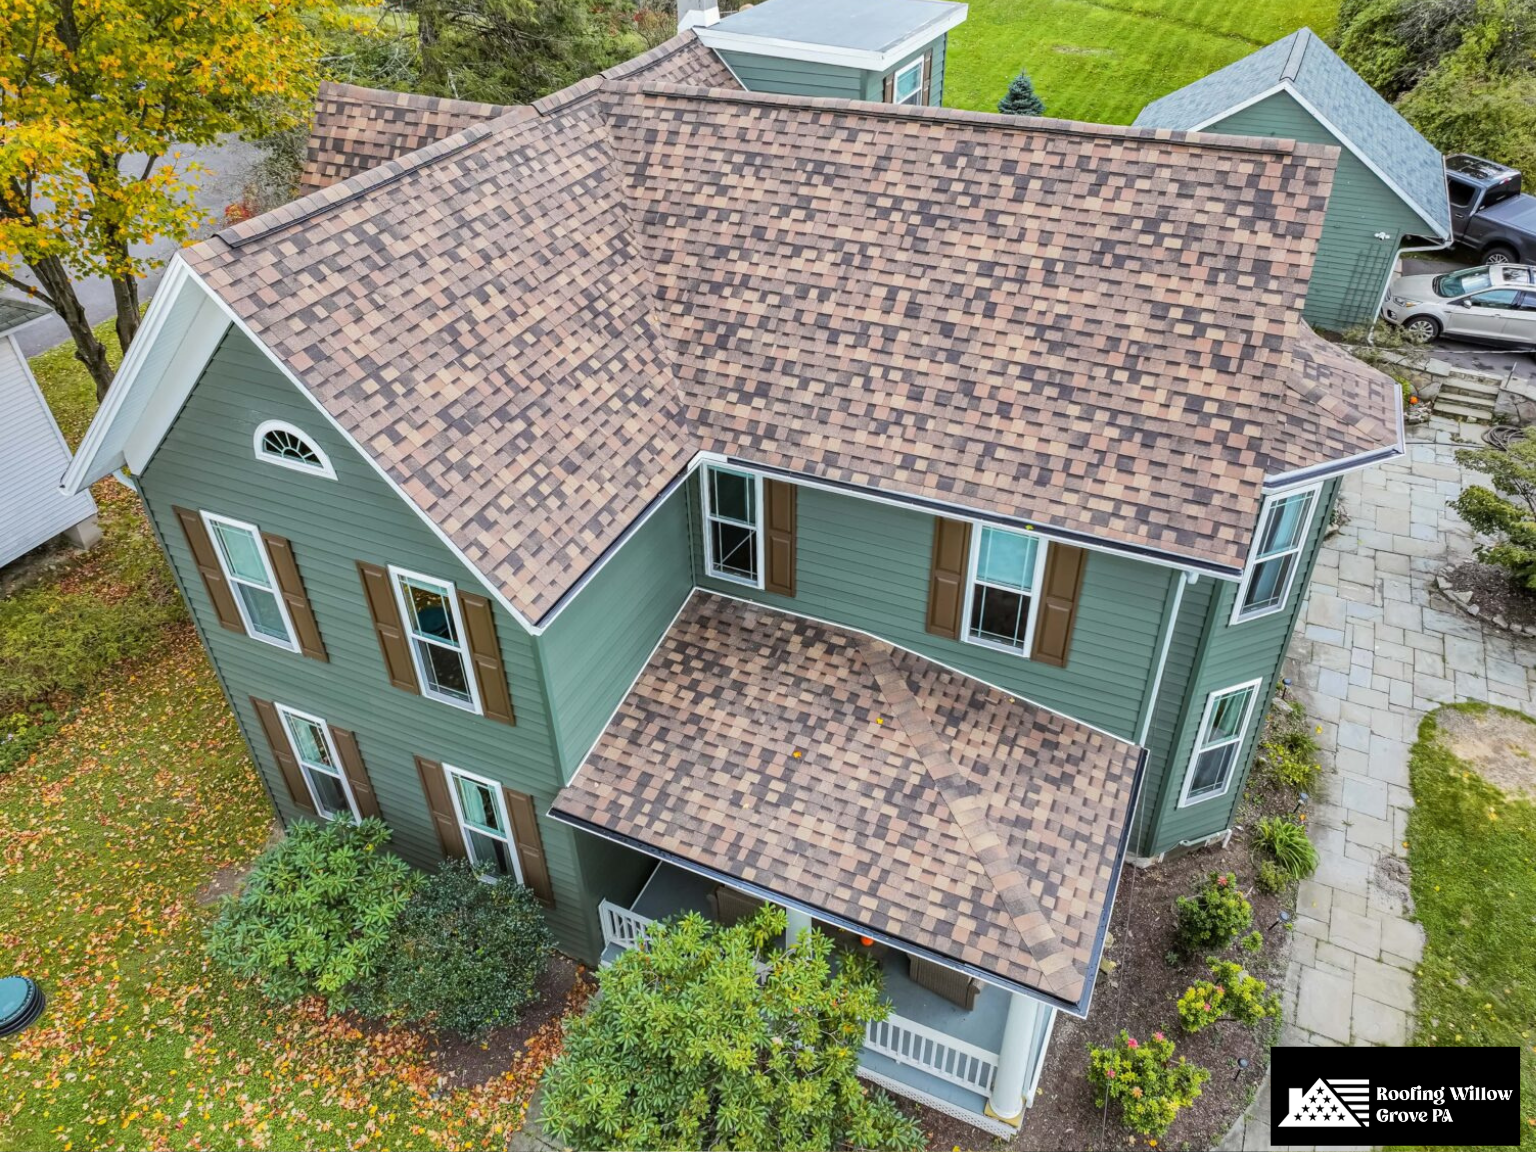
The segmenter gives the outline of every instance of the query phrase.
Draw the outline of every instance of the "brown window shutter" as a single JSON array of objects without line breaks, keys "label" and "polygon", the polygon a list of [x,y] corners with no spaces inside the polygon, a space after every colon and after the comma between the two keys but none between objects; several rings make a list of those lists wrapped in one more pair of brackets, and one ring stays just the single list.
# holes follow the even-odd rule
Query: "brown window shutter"
[{"label": "brown window shutter", "polygon": [[173,510],[181,525],[194,560],[214,608],[220,625],[226,629],[244,634],[245,628],[234,599],[234,595],[221,569],[213,543],[198,512],[173,505]]},{"label": "brown window shutter", "polygon": [[541,903],[548,907],[554,907],[554,894],[539,831],[534,800],[531,795],[504,788],[504,794],[518,851],[523,880]]},{"label": "brown window shutter", "polygon": [[1050,665],[1061,667],[1066,665],[1086,561],[1087,551],[1082,548],[1051,541],[1048,548],[1036,620],[1032,659]]},{"label": "brown window shutter", "polygon": [[467,854],[451,797],[448,790],[449,786],[442,764],[418,756],[414,759],[445,858],[466,858]]},{"label": "brown window shutter", "polygon": [[302,655],[322,661],[328,660],[315,618],[294,558],[292,546],[287,539],[264,532],[262,538],[267,550],[279,588],[295,630]]},{"label": "brown window shutter", "polygon": [[883,83],[883,101],[889,103],[893,101],[894,91],[894,73],[885,76]]},{"label": "brown window shutter", "polygon": [[765,527],[765,590],[789,597],[796,596],[796,541],[797,485],[780,480],[766,479],[764,483]]},{"label": "brown window shutter", "polygon": [[271,750],[293,801],[301,809],[313,815],[316,810],[280,716],[274,704],[251,696],[250,701],[256,712]]},{"label": "brown window shutter", "polygon": [[930,587],[926,631],[953,639],[960,639],[970,553],[971,525],[968,521],[935,518],[934,538],[930,577]]},{"label": "brown window shutter", "polygon": [[920,103],[930,105],[938,102],[934,99],[932,67],[933,63],[933,52],[930,48],[923,57],[922,80],[924,91]]},{"label": "brown window shutter", "polygon": [[494,612],[488,598],[460,591],[459,601],[467,635],[468,646],[478,683],[483,714],[488,718],[515,726],[515,715],[505,670],[502,661],[494,621]]},{"label": "brown window shutter", "polygon": [[359,818],[377,817],[381,816],[380,808],[359,750],[355,735],[347,730],[331,727],[330,732],[355,803]]},{"label": "brown window shutter", "polygon": [[359,561],[358,568],[390,682],[395,687],[411,693],[419,693],[414,666],[388,572],[384,567]]}]

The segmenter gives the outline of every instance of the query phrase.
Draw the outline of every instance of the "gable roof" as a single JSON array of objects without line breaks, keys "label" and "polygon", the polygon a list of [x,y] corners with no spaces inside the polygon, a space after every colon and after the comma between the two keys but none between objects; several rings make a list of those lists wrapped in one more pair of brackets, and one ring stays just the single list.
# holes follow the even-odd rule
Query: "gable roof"
[{"label": "gable roof", "polygon": [[1426,223],[1435,237],[1448,240],[1451,235],[1450,211],[1442,155],[1364,80],[1346,64],[1309,28],[1304,28],[1146,106],[1135,120],[1135,126],[1198,131],[1220,126],[1216,121],[1277,91],[1287,92],[1367,165]]},{"label": "gable roof", "polygon": [[1324,349],[1297,316],[1325,208],[1333,150],[1281,141],[1196,138],[1104,126],[620,81],[599,77],[357,175],[184,251],[185,265],[528,624],[547,620],[592,568],[705,450],[786,474],[1035,527],[1044,534],[1142,552],[1219,574],[1241,571],[1266,483],[1288,472],[1399,451],[1399,396],[1374,369]]},{"label": "gable roof", "polygon": [[0,335],[51,312],[49,307],[33,299],[10,295],[0,295]]},{"label": "gable roof", "polygon": [[581,768],[553,802],[551,816],[802,905],[831,918],[971,968],[999,984],[1037,990],[1073,1012],[1086,1011],[1128,828],[1142,751],[1137,747],[871,637],[697,590],[652,655]]}]

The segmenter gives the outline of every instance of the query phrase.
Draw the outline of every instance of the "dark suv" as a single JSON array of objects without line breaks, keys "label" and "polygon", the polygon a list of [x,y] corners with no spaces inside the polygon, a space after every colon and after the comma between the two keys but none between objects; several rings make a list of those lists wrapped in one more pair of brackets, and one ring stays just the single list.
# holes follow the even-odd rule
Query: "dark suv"
[{"label": "dark suv", "polygon": [[1522,193],[1522,176],[1518,170],[1481,158],[1465,154],[1446,156],[1445,163],[1454,234],[1456,241],[1476,249],[1483,264],[1521,263],[1536,264],[1536,197]]}]

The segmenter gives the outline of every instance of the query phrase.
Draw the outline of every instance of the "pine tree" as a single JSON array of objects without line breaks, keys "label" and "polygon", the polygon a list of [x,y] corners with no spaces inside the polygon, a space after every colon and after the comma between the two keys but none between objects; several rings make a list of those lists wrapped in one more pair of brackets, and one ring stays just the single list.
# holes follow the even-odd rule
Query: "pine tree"
[{"label": "pine tree", "polygon": [[998,111],[1003,114],[1016,115],[1041,116],[1045,111],[1045,105],[1035,92],[1027,71],[1021,70],[998,105]]}]

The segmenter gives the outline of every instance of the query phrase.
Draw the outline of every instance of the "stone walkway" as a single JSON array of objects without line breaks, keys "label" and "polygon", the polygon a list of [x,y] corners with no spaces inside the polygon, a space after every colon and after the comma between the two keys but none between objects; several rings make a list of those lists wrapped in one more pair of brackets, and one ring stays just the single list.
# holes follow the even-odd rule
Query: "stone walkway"
[{"label": "stone walkway", "polygon": [[[1478,699],[1530,712],[1536,695],[1536,644],[1518,643],[1462,614],[1431,587],[1448,554],[1469,555],[1472,543],[1465,525],[1445,504],[1473,478],[1455,463],[1454,425],[1437,419],[1410,432],[1408,459],[1351,475],[1342,496],[1351,521],[1325,545],[1290,659],[1292,683],[1321,729],[1325,771],[1309,804],[1309,823],[1321,862],[1314,877],[1300,885],[1293,955],[1286,983],[1282,1045],[1319,1046],[1405,1043],[1412,1030],[1412,970],[1422,954],[1423,931],[1409,919],[1405,839],[1409,806],[1408,754],[1423,715],[1440,703]],[[1221,1147],[1234,1150],[1270,1149],[1268,1086]]]}]

